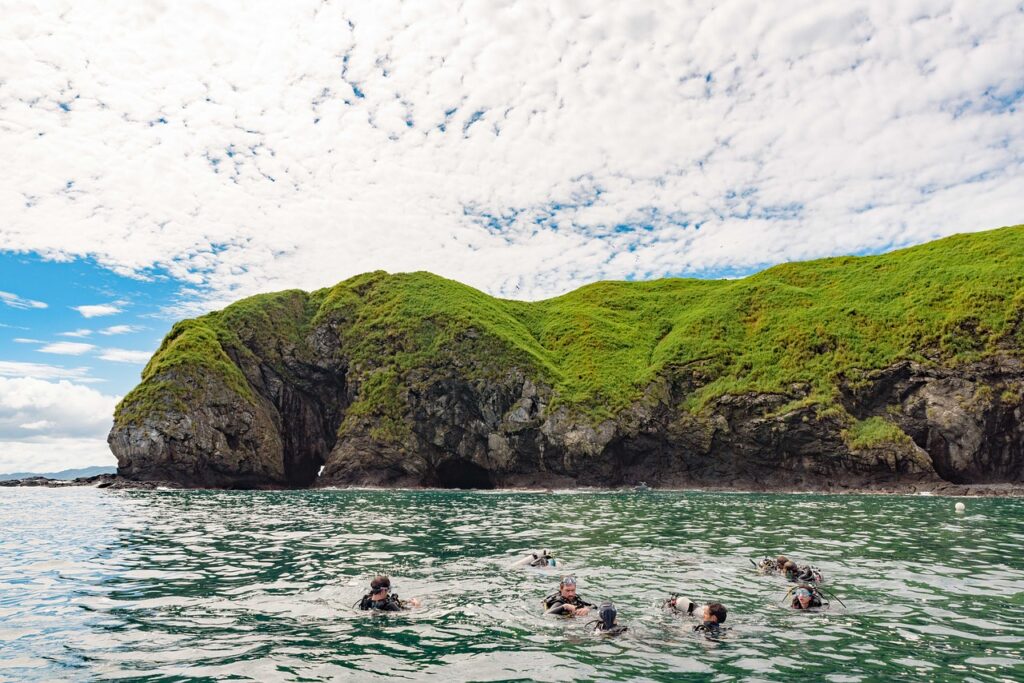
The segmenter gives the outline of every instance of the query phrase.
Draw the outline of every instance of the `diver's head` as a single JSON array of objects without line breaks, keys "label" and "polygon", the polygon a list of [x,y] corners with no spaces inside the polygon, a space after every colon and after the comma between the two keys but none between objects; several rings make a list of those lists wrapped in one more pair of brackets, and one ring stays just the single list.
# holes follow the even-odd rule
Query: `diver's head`
[{"label": "diver's head", "polygon": [[563,598],[572,599],[576,597],[577,583],[575,576],[568,575],[563,577],[559,585],[560,593]]},{"label": "diver's head", "polygon": [[785,566],[790,560],[784,555],[779,555],[776,559],[775,563],[777,569],[782,570]]},{"label": "diver's head", "polygon": [[805,609],[810,608],[813,597],[812,591],[807,587],[801,586],[794,591],[794,595],[795,601],[799,604],[801,609]]},{"label": "diver's head", "polygon": [[601,628],[604,630],[610,630],[615,625],[617,614],[616,609],[612,603],[606,602],[601,605],[598,614],[601,624]]},{"label": "diver's head", "polygon": [[384,575],[378,575],[371,581],[370,588],[370,593],[371,599],[378,600],[383,600],[387,595],[391,588],[389,576]]},{"label": "diver's head", "polygon": [[790,560],[785,563],[783,567],[783,571],[787,578],[795,577],[798,573],[799,569],[796,563]]},{"label": "diver's head", "polygon": [[725,622],[727,615],[727,611],[724,605],[717,602],[706,604],[702,616],[702,621],[706,623],[711,623],[720,624]]}]

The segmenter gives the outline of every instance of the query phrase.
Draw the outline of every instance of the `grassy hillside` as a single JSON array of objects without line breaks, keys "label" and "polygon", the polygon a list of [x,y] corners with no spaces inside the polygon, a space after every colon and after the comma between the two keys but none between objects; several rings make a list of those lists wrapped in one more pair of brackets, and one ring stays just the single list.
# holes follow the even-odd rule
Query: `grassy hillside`
[{"label": "grassy hillside", "polygon": [[409,369],[456,363],[466,372],[487,375],[516,364],[555,386],[558,400],[599,419],[632,402],[654,378],[683,366],[698,365],[713,380],[688,400],[693,411],[724,393],[783,390],[796,381],[813,386],[812,402],[831,403],[835,377],[884,367],[904,358],[955,363],[974,360],[997,351],[1018,353],[1024,344],[1024,225],[949,238],[879,256],[835,258],[780,265],[741,280],[666,279],[646,282],[599,282],[547,301],[521,302],[496,299],[464,285],[426,273],[397,274],[367,273],[308,295],[295,291],[253,297],[201,318],[177,324],[143,374],[144,383],[124,400],[133,414],[146,409],[141,395],[148,380],[173,365],[194,366],[221,374],[231,387],[241,379],[221,349],[246,347],[275,363],[282,345],[300,346],[308,330],[324,322],[337,323],[342,336],[339,350],[356,372],[376,373],[358,413],[381,407],[397,411],[395,386]]}]

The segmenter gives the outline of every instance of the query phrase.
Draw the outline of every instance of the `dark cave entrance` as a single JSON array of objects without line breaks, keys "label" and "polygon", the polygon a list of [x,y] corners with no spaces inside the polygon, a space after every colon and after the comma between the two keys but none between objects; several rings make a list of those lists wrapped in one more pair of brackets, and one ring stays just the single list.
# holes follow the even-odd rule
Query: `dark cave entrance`
[{"label": "dark cave entrance", "polygon": [[454,489],[495,489],[495,484],[490,472],[486,469],[468,460],[462,459],[447,460],[436,468],[436,485],[441,488]]}]

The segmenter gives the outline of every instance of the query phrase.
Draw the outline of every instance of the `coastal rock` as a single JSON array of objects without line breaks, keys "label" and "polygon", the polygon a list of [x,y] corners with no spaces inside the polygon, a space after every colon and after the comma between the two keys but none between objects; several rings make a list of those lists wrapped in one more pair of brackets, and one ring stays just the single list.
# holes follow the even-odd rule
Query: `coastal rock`
[{"label": "coastal rock", "polygon": [[[916,302],[912,320],[940,320],[936,330],[922,323],[904,330],[905,347],[894,347],[891,316],[870,318],[884,303],[905,300],[903,275],[870,306],[831,303],[815,310],[814,281],[828,294],[838,271],[853,263],[873,285],[890,261],[836,259],[826,274],[791,263],[736,284],[647,283],[640,297],[631,283],[599,283],[543,305],[504,302],[433,275],[370,273],[314,293],[291,291],[252,297],[213,314],[176,324],[143,373],[143,381],[119,404],[108,440],[123,479],[205,487],[412,486],[463,487],[633,485],[839,490],[859,487],[927,489],[942,484],[976,485],[1024,481],[1024,367],[1019,356],[1024,333],[1024,296],[1013,289],[978,300],[996,312],[984,317],[948,307],[944,279],[933,283],[927,312]],[[947,262],[926,249],[918,270],[922,279]],[[720,304],[726,293],[740,306],[739,313]],[[698,316],[689,310],[699,298],[709,308]],[[1006,241],[984,241],[985,254]],[[831,325],[805,323],[816,316],[830,319]],[[1024,228],[1009,234],[1024,245]],[[851,358],[876,363],[863,370]],[[1005,324],[990,321],[1005,311]]]}]

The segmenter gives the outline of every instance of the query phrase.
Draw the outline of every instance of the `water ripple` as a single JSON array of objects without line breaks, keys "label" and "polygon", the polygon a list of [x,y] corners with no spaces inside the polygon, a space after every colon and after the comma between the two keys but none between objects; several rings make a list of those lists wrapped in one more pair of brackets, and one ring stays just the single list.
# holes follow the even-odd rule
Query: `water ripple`
[{"label": "water ripple", "polygon": [[[683,674],[716,679],[868,681],[912,678],[995,681],[1024,679],[1024,500],[968,500],[968,514],[954,514],[952,501],[938,497],[833,496],[702,493],[534,493],[407,491],[214,492],[0,489],[0,680],[159,678],[280,681],[353,679],[540,680],[671,680]],[[594,637],[582,622],[540,616],[540,598],[555,588],[560,570],[508,568],[526,550],[547,547],[580,579],[580,594],[594,601],[614,599],[629,632],[617,640]],[[749,559],[782,551],[823,567],[831,590],[844,600],[819,613],[794,612],[781,604],[789,584],[754,572]],[[715,639],[692,632],[692,624],[658,607],[670,593],[722,601],[729,607],[728,630]],[[422,609],[397,615],[373,615],[354,609],[371,575],[387,571],[401,596],[422,598]]]}]

